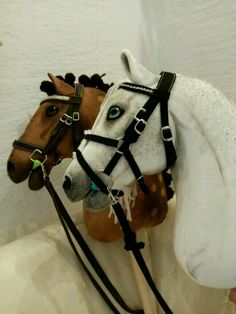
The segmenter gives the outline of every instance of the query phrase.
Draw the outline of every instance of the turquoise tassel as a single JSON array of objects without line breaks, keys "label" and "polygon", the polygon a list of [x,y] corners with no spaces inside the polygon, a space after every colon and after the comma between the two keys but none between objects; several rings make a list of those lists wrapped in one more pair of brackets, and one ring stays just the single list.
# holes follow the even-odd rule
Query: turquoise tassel
[{"label": "turquoise tassel", "polygon": [[90,185],[90,189],[93,191],[99,191],[98,187],[93,183]]}]

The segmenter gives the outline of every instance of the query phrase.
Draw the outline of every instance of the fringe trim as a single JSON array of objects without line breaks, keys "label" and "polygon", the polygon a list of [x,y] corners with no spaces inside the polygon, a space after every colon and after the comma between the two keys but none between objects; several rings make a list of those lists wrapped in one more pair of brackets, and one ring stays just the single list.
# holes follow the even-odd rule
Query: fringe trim
[{"label": "fringe trim", "polygon": [[[136,184],[135,182],[130,185],[124,188],[123,189],[124,195],[123,197],[119,197],[118,199],[121,204],[121,205],[126,213],[127,220],[131,222],[132,220],[131,208],[133,208],[135,204],[135,200],[137,195],[137,191]],[[116,215],[112,206],[110,206],[110,210],[108,216],[108,218],[112,218],[113,214],[114,216],[114,223],[117,224],[118,222],[117,216]]]}]

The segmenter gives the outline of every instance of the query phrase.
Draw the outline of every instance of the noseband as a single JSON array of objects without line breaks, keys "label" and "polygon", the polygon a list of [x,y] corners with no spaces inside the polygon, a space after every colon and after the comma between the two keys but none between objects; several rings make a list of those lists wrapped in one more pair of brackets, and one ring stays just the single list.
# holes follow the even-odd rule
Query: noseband
[{"label": "noseband", "polygon": [[78,124],[74,122],[79,121],[79,107],[82,100],[84,86],[80,84],[75,84],[75,96],[65,96],[57,95],[51,96],[46,98],[41,101],[40,105],[48,101],[56,101],[65,104],[70,104],[66,112],[60,119],[58,123],[52,133],[52,135],[49,140],[45,147],[40,146],[36,145],[20,140],[15,140],[13,143],[13,147],[19,149],[27,151],[32,152],[31,159],[34,161],[33,157],[34,153],[38,152],[46,158],[47,154],[56,151],[57,146],[61,141],[65,135],[68,129],[72,126],[73,128],[74,149],[76,149],[79,143],[80,139],[78,138],[79,134],[78,129]]},{"label": "noseband", "polygon": [[[144,193],[148,193],[148,189],[145,184],[143,176],[134,158],[129,149],[131,144],[136,143],[139,137],[145,129],[148,120],[158,104],[160,104],[161,126],[161,134],[165,150],[166,158],[166,168],[168,169],[175,162],[177,158],[174,146],[172,140],[172,133],[169,125],[168,112],[168,102],[172,88],[176,78],[176,74],[166,72],[162,72],[161,77],[156,88],[152,89],[148,87],[131,83],[123,83],[118,87],[126,90],[150,96],[146,103],[136,114],[134,118],[124,132],[124,136],[120,139],[113,139],[93,134],[86,134],[84,139],[100,143],[107,146],[114,147],[116,151],[104,170],[105,174],[110,175],[112,171],[122,156],[126,159],[137,181]],[[157,300],[165,312],[171,314],[172,312],[160,294],[154,283],[140,251],[144,247],[144,243],[136,241],[136,234],[131,229],[124,213],[123,209],[118,200],[117,194],[117,190],[112,190],[107,186],[103,182],[92,169],[83,156],[78,148],[76,152],[77,159],[83,169],[100,191],[104,193],[110,197],[113,208],[124,234],[125,250],[131,250],[137,262]]]}]

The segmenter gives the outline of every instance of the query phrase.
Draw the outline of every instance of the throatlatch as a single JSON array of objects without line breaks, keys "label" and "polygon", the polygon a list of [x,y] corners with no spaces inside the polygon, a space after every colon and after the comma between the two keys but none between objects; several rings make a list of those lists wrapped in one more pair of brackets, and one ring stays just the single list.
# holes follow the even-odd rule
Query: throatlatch
[{"label": "throatlatch", "polygon": [[[109,146],[114,147],[116,151],[103,172],[109,176],[123,154],[126,159],[135,177],[142,190],[146,193],[149,191],[145,184],[142,174],[137,164],[130,151],[130,145],[136,142],[144,130],[148,120],[159,103],[160,103],[161,124],[162,124],[161,132],[166,154],[166,168],[168,168],[175,162],[177,157],[173,143],[171,130],[169,126],[168,113],[168,101],[170,96],[170,92],[176,78],[176,74],[167,72],[163,72],[155,90],[148,87],[136,84],[128,83],[123,83],[118,87],[130,91],[144,94],[150,96],[148,100],[144,105],[137,113],[125,131],[123,138],[115,139],[108,138],[94,134],[86,134],[85,139],[100,143]],[[136,242],[136,234],[131,229],[125,215],[122,207],[118,200],[117,191],[115,192],[103,183],[84,158],[79,149],[76,152],[77,159],[81,166],[99,190],[111,198],[112,206],[121,226],[124,235],[125,247],[126,250],[131,250],[137,262],[156,298],[160,305],[167,314],[173,313],[160,294],[154,283],[140,251],[144,246],[144,242]]]}]

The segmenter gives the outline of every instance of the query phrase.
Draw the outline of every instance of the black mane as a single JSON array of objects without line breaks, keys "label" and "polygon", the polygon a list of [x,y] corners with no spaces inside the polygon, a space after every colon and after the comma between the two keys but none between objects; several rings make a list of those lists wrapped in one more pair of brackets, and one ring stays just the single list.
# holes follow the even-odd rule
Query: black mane
[{"label": "black mane", "polygon": [[[102,78],[105,74],[100,75],[96,73],[89,77],[87,75],[83,74],[78,77],[78,82],[82,84],[86,87],[91,87],[99,89],[105,92],[107,92],[109,88],[114,84],[112,83],[110,84],[104,83]],[[55,95],[56,94],[56,90],[54,85],[53,82],[49,81],[42,81],[40,86],[40,90],[44,92],[49,96]],[[67,73],[64,78],[62,75],[55,76],[73,87],[75,86],[75,82],[76,78],[74,74],[72,73]]]}]

